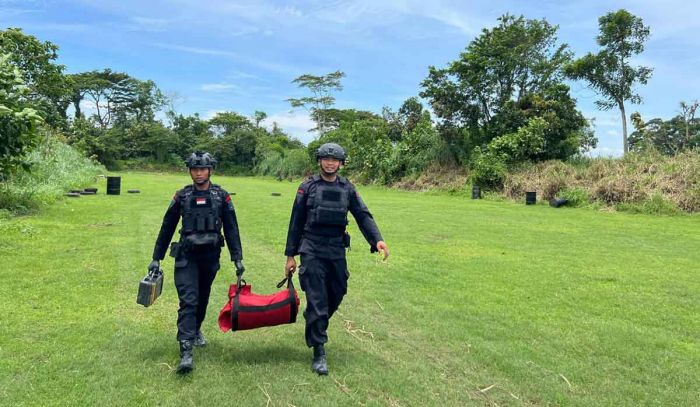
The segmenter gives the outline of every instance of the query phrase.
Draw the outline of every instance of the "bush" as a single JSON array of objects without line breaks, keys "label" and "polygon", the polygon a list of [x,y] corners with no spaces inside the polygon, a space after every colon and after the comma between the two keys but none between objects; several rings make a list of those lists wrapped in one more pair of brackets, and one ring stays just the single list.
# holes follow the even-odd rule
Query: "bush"
[{"label": "bush", "polygon": [[620,203],[615,207],[621,211],[625,211],[635,213],[641,213],[657,215],[670,215],[677,214],[679,211],[677,206],[670,200],[666,198],[660,193],[656,193],[649,198],[644,200],[640,203]]},{"label": "bush", "polygon": [[567,199],[568,201],[567,205],[573,207],[580,207],[587,206],[591,203],[591,199],[586,189],[579,187],[571,187],[569,188],[565,188],[561,190],[558,196],[560,198]]},{"label": "bush", "polygon": [[27,158],[29,169],[20,171],[0,184],[0,210],[6,210],[18,214],[30,212],[55,201],[71,188],[78,188],[92,184],[97,174],[104,171],[104,167],[84,157],[75,149],[60,141],[54,136],[44,141],[41,145],[29,154]]},{"label": "bush", "polygon": [[473,156],[473,160],[471,166],[470,181],[473,185],[477,185],[483,188],[488,188],[501,189],[507,174],[507,165],[505,159],[490,152],[483,153],[478,147]]},{"label": "bush", "polygon": [[255,168],[256,173],[262,175],[272,175],[279,179],[286,178],[298,178],[311,172],[312,168],[312,163],[309,158],[305,149],[291,149],[280,152],[276,150],[270,150],[264,153],[262,159]]},{"label": "bush", "polygon": [[576,201],[576,205],[595,202],[625,210],[648,213],[672,213],[678,210],[693,212],[700,210],[700,151],[688,151],[672,157],[664,156],[657,153],[631,154],[619,159],[601,158],[585,160],[578,159],[572,164],[559,161],[550,161],[539,163],[513,170],[507,174],[504,183],[504,194],[511,198],[520,199],[526,190],[534,190],[546,199],[556,196]]}]

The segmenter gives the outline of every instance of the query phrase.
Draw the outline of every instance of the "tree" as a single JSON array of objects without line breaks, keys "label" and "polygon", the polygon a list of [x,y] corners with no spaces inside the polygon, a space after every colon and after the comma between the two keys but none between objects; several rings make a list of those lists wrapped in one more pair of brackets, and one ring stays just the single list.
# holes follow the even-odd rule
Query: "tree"
[{"label": "tree", "polygon": [[341,83],[341,79],[346,76],[344,72],[338,70],[329,74],[318,76],[310,74],[305,74],[296,78],[291,82],[302,88],[307,88],[313,95],[300,98],[291,98],[287,100],[293,108],[302,107],[310,113],[311,117],[316,123],[316,129],[320,134],[324,134],[328,130],[328,126],[326,112],[334,103],[335,99],[332,95],[332,91],[341,91],[343,88]]},{"label": "tree", "polygon": [[92,71],[71,75],[74,84],[72,96],[71,100],[75,108],[76,118],[80,117],[82,113],[80,105],[84,99],[88,99],[96,110],[93,116],[102,129],[110,126],[114,118],[114,107],[113,96],[119,82],[130,79],[130,77],[127,73],[114,72],[108,68],[101,71]]},{"label": "tree", "polygon": [[221,137],[226,134],[230,134],[236,130],[250,130],[254,127],[248,118],[236,112],[219,112],[208,122],[211,130],[215,136]]},{"label": "tree", "polygon": [[689,104],[684,101],[680,102],[681,115],[680,116],[683,121],[685,129],[685,143],[690,145],[691,139],[691,129],[692,125],[695,121],[695,117],[696,111],[700,104],[697,100]]},{"label": "tree", "polygon": [[[568,88],[563,83],[563,66],[570,61],[571,54],[566,44],[557,44],[556,34],[558,27],[550,24],[545,20],[526,20],[523,16],[517,17],[507,14],[500,17],[498,26],[483,30],[481,35],[474,39],[460,55],[459,59],[442,69],[430,67],[428,76],[421,84],[420,96],[427,99],[439,120],[439,132],[456,161],[465,161],[474,147],[485,146],[492,139],[507,132],[512,132],[526,123],[528,118],[519,113],[512,115],[514,122],[506,122],[514,108],[526,105],[524,101],[531,99],[537,94],[543,94],[549,89],[557,88],[568,96]],[[556,138],[565,139],[569,134],[559,134]]]},{"label": "tree", "polygon": [[22,158],[38,141],[38,126],[44,121],[32,107],[27,99],[30,89],[24,83],[21,72],[11,63],[9,54],[0,55],[0,178],[12,172],[15,167],[22,164]]},{"label": "tree", "polygon": [[115,113],[116,119],[123,123],[132,120],[137,123],[146,122],[152,122],[156,112],[166,105],[166,98],[159,89],[154,82],[150,80],[142,81],[131,77],[127,77],[114,84],[111,99],[112,108]]},{"label": "tree", "polygon": [[255,124],[256,127],[260,127],[260,123],[265,120],[268,116],[266,115],[268,114],[263,111],[255,111],[253,117]]},{"label": "tree", "polygon": [[340,127],[344,123],[352,123],[360,121],[381,119],[379,116],[372,112],[353,109],[343,109],[329,108],[324,110],[324,114],[326,122],[326,131],[331,131]]},{"label": "tree", "polygon": [[384,107],[382,113],[383,118],[389,123],[389,137],[392,141],[396,142],[400,140],[405,132],[411,132],[418,124],[422,120],[424,111],[423,106],[419,101],[417,97],[411,97],[404,102],[395,114],[389,107]]},{"label": "tree", "polygon": [[631,120],[635,131],[630,134],[629,139],[630,151],[639,152],[650,150],[654,150],[666,155],[675,155],[685,150],[700,147],[700,120],[691,113],[694,104],[688,105],[682,101],[680,114],[666,121],[660,118],[655,118],[645,122],[638,112],[631,114]]},{"label": "tree", "polygon": [[626,154],[629,150],[625,106],[625,102],[629,101],[633,104],[640,104],[643,99],[633,90],[636,83],[646,84],[652,73],[652,68],[642,66],[634,67],[630,65],[630,58],[644,51],[644,43],[650,35],[649,27],[644,25],[642,19],[633,15],[624,9],[609,13],[599,18],[599,27],[600,33],[597,37],[597,43],[604,48],[596,54],[589,53],[583,57],[574,61],[566,67],[566,73],[572,79],[588,81],[589,86],[603,98],[595,102],[599,109],[608,110],[617,106],[621,115],[623,134],[623,147]]},{"label": "tree", "polygon": [[48,41],[42,42],[33,36],[25,34],[18,28],[10,28],[0,32],[0,54],[9,54],[6,62],[18,68],[23,82],[27,86],[28,91],[25,97],[32,102],[34,107],[46,120],[48,124],[57,127],[65,126],[66,109],[70,103],[71,84],[70,79],[63,75],[64,66],[54,63],[58,56],[58,46]]}]

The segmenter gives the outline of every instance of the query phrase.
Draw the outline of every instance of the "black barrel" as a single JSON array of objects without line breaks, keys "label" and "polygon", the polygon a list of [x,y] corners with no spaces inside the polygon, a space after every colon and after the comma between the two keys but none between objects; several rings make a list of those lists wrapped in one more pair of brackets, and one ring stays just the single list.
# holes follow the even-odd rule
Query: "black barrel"
[{"label": "black barrel", "polygon": [[105,192],[109,195],[120,195],[120,193],[121,177],[115,176],[111,176],[107,177],[107,192]]},{"label": "black barrel", "polygon": [[473,186],[472,190],[472,194],[471,198],[474,199],[481,199],[481,191],[479,186]]},{"label": "black barrel", "polygon": [[534,191],[530,191],[532,192],[526,192],[526,205],[531,205],[536,204],[536,192]]}]

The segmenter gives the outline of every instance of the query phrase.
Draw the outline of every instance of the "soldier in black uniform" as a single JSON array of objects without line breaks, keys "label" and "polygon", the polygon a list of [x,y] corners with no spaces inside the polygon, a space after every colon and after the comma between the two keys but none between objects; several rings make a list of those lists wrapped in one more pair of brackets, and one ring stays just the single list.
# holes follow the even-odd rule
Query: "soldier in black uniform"
[{"label": "soldier in black uniform", "polygon": [[[215,159],[207,153],[196,152],[189,156],[186,161],[193,183],[184,187],[175,194],[165,214],[153,253],[153,259],[148,269],[158,269],[181,217],[182,223],[179,242],[172,245],[170,255],[175,258],[174,278],[179,298],[178,325],[177,339],[180,345],[180,361],[177,373],[188,373],[194,368],[193,357],[193,346],[206,346],[206,341],[201,329],[209,299],[211,286],[220,267],[219,259],[224,240],[239,274],[243,274],[242,252],[236,216],[230,195],[218,185],[210,183],[211,173],[216,163]],[[222,227],[225,239],[221,234]]]},{"label": "soldier in black uniform", "polygon": [[347,290],[348,273],[344,249],[349,246],[349,236],[346,232],[348,210],[352,213],[362,233],[370,246],[370,252],[382,251],[386,260],[389,251],[370,213],[352,184],[346,178],[336,175],[345,158],[345,152],[339,144],[325,143],[317,151],[316,156],[320,169],[320,174],[307,178],[298,188],[291,215],[285,252],[286,257],[285,274],[290,277],[296,270],[295,255],[300,255],[299,279],[302,290],[306,293],[307,305],[304,315],[306,323],[305,336],[307,345],[313,348],[312,370],[320,375],[328,375],[328,369],[324,345],[328,339],[326,331],[331,317],[338,308]]}]

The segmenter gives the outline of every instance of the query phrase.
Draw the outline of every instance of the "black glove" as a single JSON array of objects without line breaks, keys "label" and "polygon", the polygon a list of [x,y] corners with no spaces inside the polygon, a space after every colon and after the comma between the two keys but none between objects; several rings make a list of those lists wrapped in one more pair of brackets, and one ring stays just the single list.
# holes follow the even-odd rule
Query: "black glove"
[{"label": "black glove", "polygon": [[154,260],[149,264],[148,269],[148,271],[151,272],[155,272],[159,270],[160,268],[160,260]]},{"label": "black glove", "polygon": [[240,276],[241,275],[244,273],[245,269],[245,268],[243,265],[242,260],[235,260],[234,262],[236,270],[236,274]]}]

